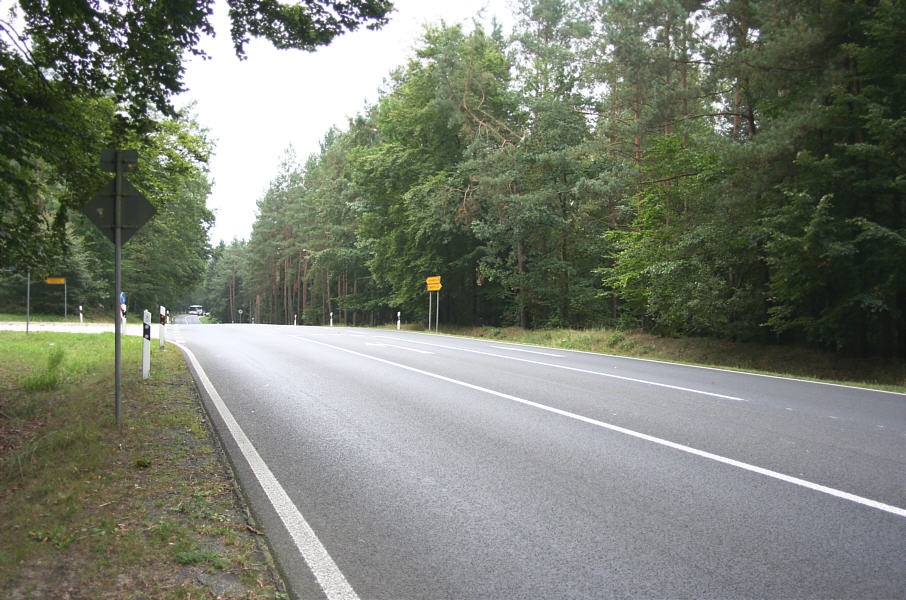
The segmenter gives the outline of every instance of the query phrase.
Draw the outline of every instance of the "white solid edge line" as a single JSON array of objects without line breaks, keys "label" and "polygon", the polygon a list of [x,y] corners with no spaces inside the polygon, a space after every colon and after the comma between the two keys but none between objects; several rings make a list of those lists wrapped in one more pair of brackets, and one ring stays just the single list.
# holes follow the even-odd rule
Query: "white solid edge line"
[{"label": "white solid edge line", "polygon": [[192,363],[200,382],[207,392],[236,443],[300,553],[329,600],[358,600],[358,596],[350,585],[312,529],[245,434],[221,398],[193,353],[186,346],[178,344]]},{"label": "white solid edge line", "polygon": [[618,375],[585,369],[527,359],[459,347],[454,347],[426,342],[409,340],[413,343],[478,354],[555,368],[627,381],[704,395],[740,402],[747,402],[743,398],[696,389]]},{"label": "white solid edge line", "polygon": [[298,339],[390,365],[492,395],[619,433],[741,469],[832,496],[902,517],[906,517],[906,509],[891,505],[761,467],[632,430],[567,411],[472,384],[398,363],[301,336],[291,336]]}]

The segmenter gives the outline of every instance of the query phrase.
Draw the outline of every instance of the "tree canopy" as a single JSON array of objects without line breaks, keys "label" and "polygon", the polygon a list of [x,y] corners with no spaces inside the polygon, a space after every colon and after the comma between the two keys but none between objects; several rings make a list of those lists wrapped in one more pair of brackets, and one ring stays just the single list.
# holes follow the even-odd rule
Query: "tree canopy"
[{"label": "tree canopy", "polygon": [[[607,325],[643,328],[657,333],[806,344],[853,354],[906,354],[906,114],[906,0],[596,0],[518,0],[513,31],[507,36],[498,25],[428,25],[410,60],[394,69],[376,103],[323,137],[320,153],[300,158],[289,150],[261,199],[250,237],[209,249],[206,158],[212,146],[188,114],[176,115],[169,102],[182,85],[182,60],[210,30],[211,2],[19,2],[0,21],[0,266],[41,269],[60,264],[81,278],[83,294],[105,287],[95,274],[108,246],[73,213],[104,181],[96,160],[102,147],[136,147],[143,157],[134,182],[159,208],[149,236],[135,236],[134,293],[145,302],[175,298],[205,274],[205,303],[224,321],[239,321],[239,311],[261,323],[325,323],[331,315],[351,324],[389,320],[400,310],[410,320],[425,320],[425,276],[443,276],[442,322],[542,327]],[[378,27],[386,20],[391,5],[381,0],[314,0],[290,4],[267,0],[230,0],[231,34],[238,56],[252,37],[264,37],[279,47],[312,49],[357,26]]]},{"label": "tree canopy", "polygon": [[[425,320],[425,276],[443,276],[442,321],[535,327],[609,325],[646,328],[656,333],[809,344],[842,352],[903,355],[906,350],[906,204],[903,154],[906,6],[902,0],[717,1],[653,0],[520,0],[511,36],[494,26],[429,25],[410,61],[396,69],[377,103],[324,138],[321,152],[304,161],[288,160],[262,200],[250,241],[222,247],[208,303],[222,308],[221,318],[235,321],[238,306],[251,311],[260,322],[325,322],[331,310],[348,322],[391,319],[399,309],[411,320]],[[229,279],[230,308],[221,296]]]},{"label": "tree canopy", "polygon": [[[176,117],[170,99],[183,89],[184,57],[203,53],[197,45],[201,36],[213,33],[210,22],[213,0],[166,2],[139,0],[18,0],[0,18],[0,266],[42,268],[61,256],[66,246],[65,228],[69,212],[91,197],[101,178],[97,165],[100,149],[119,146],[143,136],[154,136],[162,120]],[[361,25],[372,28],[383,25],[392,7],[387,0],[311,0],[290,4],[272,0],[228,0],[232,35],[237,54],[243,57],[245,45],[252,36],[267,39],[280,48],[314,49]],[[49,211],[46,191],[48,186],[64,188]]]}]

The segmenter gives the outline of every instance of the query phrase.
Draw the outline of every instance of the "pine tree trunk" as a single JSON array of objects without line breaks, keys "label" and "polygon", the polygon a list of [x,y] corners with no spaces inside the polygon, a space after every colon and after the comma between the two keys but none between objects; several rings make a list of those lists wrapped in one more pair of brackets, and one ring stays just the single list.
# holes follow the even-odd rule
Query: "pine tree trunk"
[{"label": "pine tree trunk", "polygon": [[231,323],[235,323],[234,314],[235,289],[236,271],[236,266],[237,265],[233,264],[232,271],[232,276],[229,290],[229,294],[230,314]]},{"label": "pine tree trunk", "polygon": [[308,262],[307,258],[303,258],[303,267],[301,300],[302,304],[301,307],[302,321],[304,324],[304,317],[306,309],[307,297],[308,293],[307,286],[307,276]]},{"label": "pine tree trunk", "polygon": [[519,278],[519,283],[518,300],[520,320],[520,326],[525,329],[528,325],[527,318],[527,313],[525,297],[525,277],[524,248],[524,242],[520,239],[517,244],[517,258]]}]

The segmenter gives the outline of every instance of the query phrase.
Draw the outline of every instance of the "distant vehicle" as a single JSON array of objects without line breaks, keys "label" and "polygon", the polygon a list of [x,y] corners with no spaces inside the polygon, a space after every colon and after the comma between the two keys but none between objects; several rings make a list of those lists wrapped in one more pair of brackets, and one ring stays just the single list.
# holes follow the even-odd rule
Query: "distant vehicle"
[{"label": "distant vehicle", "polygon": [[201,316],[204,314],[202,305],[190,305],[187,312],[191,315],[197,315]]}]

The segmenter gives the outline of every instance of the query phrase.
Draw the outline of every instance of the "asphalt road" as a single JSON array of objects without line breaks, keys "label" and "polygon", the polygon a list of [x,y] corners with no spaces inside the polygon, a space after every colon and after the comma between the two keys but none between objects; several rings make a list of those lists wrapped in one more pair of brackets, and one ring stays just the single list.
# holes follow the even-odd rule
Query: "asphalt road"
[{"label": "asphalt road", "polygon": [[191,351],[207,402],[241,482],[296,596],[306,598],[747,598],[906,598],[906,395],[607,356],[387,330],[234,325],[181,324],[168,329],[168,340],[180,341]]}]

